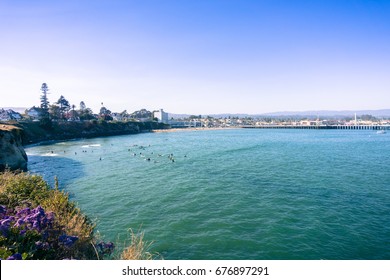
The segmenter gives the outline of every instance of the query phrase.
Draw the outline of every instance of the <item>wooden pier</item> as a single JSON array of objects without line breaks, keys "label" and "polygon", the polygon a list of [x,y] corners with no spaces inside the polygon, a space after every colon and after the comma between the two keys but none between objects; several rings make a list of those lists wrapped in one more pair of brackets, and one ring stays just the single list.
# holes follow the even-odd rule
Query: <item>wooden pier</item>
[{"label": "wooden pier", "polygon": [[332,129],[353,130],[390,130],[390,125],[317,125],[284,125],[262,125],[258,126],[242,126],[242,128],[261,129]]}]

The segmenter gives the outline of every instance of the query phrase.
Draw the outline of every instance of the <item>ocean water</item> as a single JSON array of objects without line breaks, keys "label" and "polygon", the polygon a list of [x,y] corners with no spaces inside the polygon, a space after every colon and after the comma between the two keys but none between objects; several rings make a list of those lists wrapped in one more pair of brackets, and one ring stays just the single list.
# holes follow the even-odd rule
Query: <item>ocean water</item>
[{"label": "ocean water", "polygon": [[144,231],[146,240],[154,242],[149,250],[157,252],[166,259],[390,259],[390,134],[380,134],[367,130],[302,130],[233,129],[225,130],[165,132],[80,140],[33,146],[26,149],[29,156],[28,168],[33,173],[40,173],[53,185],[55,175],[59,177],[60,185],[89,217],[96,219],[99,232],[105,240],[115,242],[120,250],[128,236],[128,228]]}]

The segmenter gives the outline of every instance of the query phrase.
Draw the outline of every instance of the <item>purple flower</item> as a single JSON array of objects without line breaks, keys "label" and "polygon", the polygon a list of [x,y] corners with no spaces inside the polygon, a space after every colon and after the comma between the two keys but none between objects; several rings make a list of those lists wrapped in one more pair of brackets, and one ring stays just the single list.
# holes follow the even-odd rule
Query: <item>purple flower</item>
[{"label": "purple flower", "polygon": [[11,256],[6,259],[8,260],[22,260],[22,255],[20,253],[16,253]]},{"label": "purple flower", "polygon": [[9,227],[4,226],[0,224],[0,234],[5,237],[8,237]]},{"label": "purple flower", "polygon": [[61,235],[59,238],[59,243],[63,244],[66,247],[70,247],[74,245],[74,244],[78,239],[78,237],[77,236],[73,236]]},{"label": "purple flower", "polygon": [[38,231],[38,233],[41,229],[39,221],[34,221],[33,224],[32,228]]},{"label": "purple flower", "polygon": [[111,254],[113,251],[115,247],[114,243],[110,242],[105,243],[105,242],[102,241],[97,244],[97,248],[99,249],[100,253],[105,254]]},{"label": "purple flower", "polygon": [[8,218],[1,221],[1,225],[5,227],[10,227],[11,222],[14,220],[14,217],[8,217]]},{"label": "purple flower", "polygon": [[23,225],[24,223],[25,225],[25,221],[21,218],[19,219],[18,220],[15,224],[14,227],[19,227]]},{"label": "purple flower", "polygon": [[112,250],[115,246],[114,245],[112,242],[109,242],[105,244],[105,248],[108,249]]},{"label": "purple flower", "polygon": [[36,207],[34,210],[35,212],[41,214],[39,215],[44,215],[45,214],[44,209],[40,206]]},{"label": "purple flower", "polygon": [[32,210],[29,208],[25,208],[19,211],[16,215],[18,219],[17,224],[16,222],[15,227],[21,227],[21,225],[25,225],[23,229],[30,230],[35,230],[39,232],[41,232],[45,229],[52,226],[52,224],[54,220],[54,214],[53,212],[45,213],[43,207],[39,206]]},{"label": "purple flower", "polygon": [[26,223],[32,223],[34,219],[32,215],[29,215],[24,218],[24,219]]},{"label": "purple flower", "polygon": [[32,215],[31,214],[31,218],[35,220],[40,221],[42,217],[42,214],[40,213],[36,213]]},{"label": "purple flower", "polygon": [[0,206],[0,215],[5,215],[7,210],[5,206],[1,205]]}]

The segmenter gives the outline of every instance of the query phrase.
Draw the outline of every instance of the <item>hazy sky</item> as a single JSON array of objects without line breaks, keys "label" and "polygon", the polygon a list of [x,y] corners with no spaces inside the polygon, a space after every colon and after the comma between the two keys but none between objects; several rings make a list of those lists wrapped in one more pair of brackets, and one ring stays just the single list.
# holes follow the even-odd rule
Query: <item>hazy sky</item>
[{"label": "hazy sky", "polygon": [[40,86],[45,81],[50,89],[49,101],[53,103],[62,95],[78,107],[81,100],[96,112],[102,101],[108,109],[119,112],[127,109],[129,113],[142,108],[152,110],[161,108],[172,113],[206,114],[211,113],[260,113],[289,110],[335,110],[382,109],[390,107],[390,1],[351,1],[238,0],[130,0],[126,1],[112,0],[75,1],[71,0],[0,0],[0,108],[13,106],[29,107],[39,104]]}]

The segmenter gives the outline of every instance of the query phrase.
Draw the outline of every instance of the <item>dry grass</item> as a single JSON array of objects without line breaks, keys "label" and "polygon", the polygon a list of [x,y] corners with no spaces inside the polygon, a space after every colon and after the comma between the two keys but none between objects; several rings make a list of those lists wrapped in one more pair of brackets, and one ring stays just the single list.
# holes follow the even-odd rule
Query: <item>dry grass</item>
[{"label": "dry grass", "polygon": [[148,242],[144,241],[144,233],[142,232],[134,233],[132,229],[129,229],[129,238],[131,243],[124,249],[120,256],[120,259],[125,260],[151,260],[159,258],[161,258],[158,254],[149,252],[149,250],[153,242]]},{"label": "dry grass", "polygon": [[15,126],[11,125],[0,124],[0,130],[4,131],[8,131],[19,130],[21,129]]},{"label": "dry grass", "polygon": [[58,190],[58,183],[56,178],[56,184],[55,189],[51,190],[48,198],[43,200],[41,204],[43,208],[56,213],[56,218],[60,224],[63,224],[65,232],[69,235],[76,235],[80,238],[86,238],[88,239],[92,236],[95,226],[80,210],[74,203],[69,201],[69,195],[63,191]]}]

